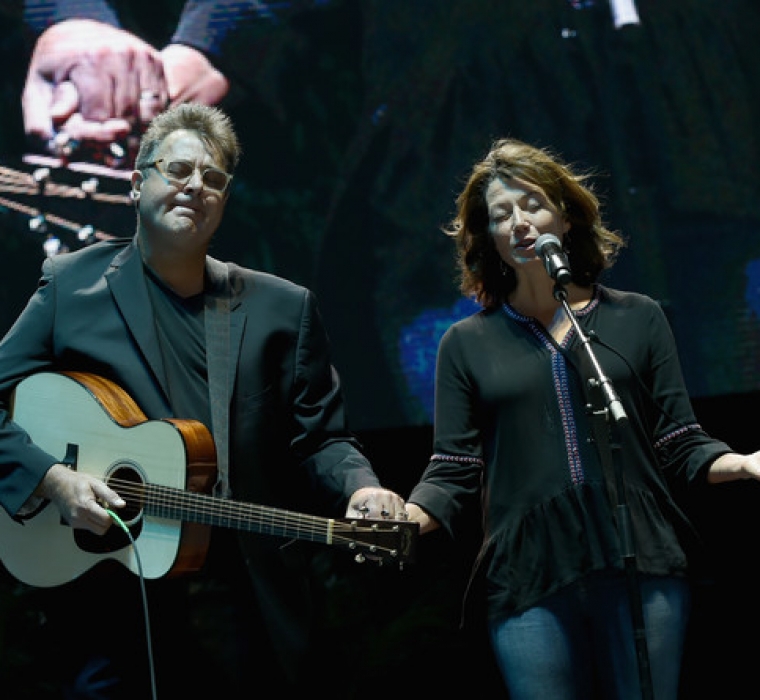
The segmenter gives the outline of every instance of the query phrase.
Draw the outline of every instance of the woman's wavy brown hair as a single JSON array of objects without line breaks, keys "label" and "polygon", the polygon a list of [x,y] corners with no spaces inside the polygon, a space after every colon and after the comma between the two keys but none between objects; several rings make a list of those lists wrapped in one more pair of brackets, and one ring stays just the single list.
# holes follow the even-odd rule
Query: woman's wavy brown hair
[{"label": "woman's wavy brown hair", "polygon": [[505,303],[517,284],[516,272],[502,261],[489,230],[489,218],[485,194],[490,183],[497,179],[517,179],[539,186],[571,225],[562,242],[570,265],[573,283],[586,287],[597,280],[602,271],[612,266],[625,241],[620,235],[606,228],[602,220],[599,200],[589,183],[593,173],[575,171],[549,150],[535,147],[515,139],[506,138],[495,141],[486,156],[474,165],[464,188],[456,199],[457,214],[442,230],[455,239],[460,290],[466,297],[473,297],[487,309]]}]

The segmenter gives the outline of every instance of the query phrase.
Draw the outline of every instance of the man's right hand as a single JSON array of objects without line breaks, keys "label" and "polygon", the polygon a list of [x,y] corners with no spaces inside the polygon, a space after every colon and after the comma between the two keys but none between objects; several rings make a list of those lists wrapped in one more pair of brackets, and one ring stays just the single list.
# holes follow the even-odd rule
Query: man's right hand
[{"label": "man's right hand", "polygon": [[121,508],[127,504],[124,500],[101,480],[89,475],[72,470],[62,464],[55,464],[49,469],[37,490],[35,495],[48,499],[58,508],[63,518],[71,527],[88,530],[99,535],[104,534],[112,524],[113,520],[105,508]]}]

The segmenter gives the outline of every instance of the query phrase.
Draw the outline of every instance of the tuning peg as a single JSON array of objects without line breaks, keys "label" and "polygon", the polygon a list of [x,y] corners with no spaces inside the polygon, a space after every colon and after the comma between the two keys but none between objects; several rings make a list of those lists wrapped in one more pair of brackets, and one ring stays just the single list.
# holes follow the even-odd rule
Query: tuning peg
[{"label": "tuning peg", "polygon": [[42,234],[46,233],[48,229],[47,220],[43,214],[40,214],[29,219],[28,226],[31,232],[37,234]]},{"label": "tuning peg", "polygon": [[77,236],[80,241],[88,245],[94,243],[96,239],[95,234],[95,228],[91,225],[88,224],[81,227],[77,233]]},{"label": "tuning peg", "polygon": [[35,169],[32,173],[32,178],[38,188],[39,192],[43,192],[50,177],[50,169],[45,167]]},{"label": "tuning peg", "polygon": [[119,159],[123,159],[126,157],[127,153],[125,149],[122,145],[117,142],[112,142],[109,146],[109,150],[111,155],[115,158]]},{"label": "tuning peg", "polygon": [[59,254],[59,253],[64,252],[61,240],[55,236],[51,235],[44,240],[43,244],[43,248],[45,253],[47,257],[52,257]]},{"label": "tuning peg", "polygon": [[51,154],[65,160],[70,158],[79,145],[78,141],[65,132],[61,131],[48,141],[48,149]]},{"label": "tuning peg", "polygon": [[88,179],[84,181],[80,184],[80,189],[88,195],[93,195],[98,191],[99,187],[99,180],[94,177]]}]

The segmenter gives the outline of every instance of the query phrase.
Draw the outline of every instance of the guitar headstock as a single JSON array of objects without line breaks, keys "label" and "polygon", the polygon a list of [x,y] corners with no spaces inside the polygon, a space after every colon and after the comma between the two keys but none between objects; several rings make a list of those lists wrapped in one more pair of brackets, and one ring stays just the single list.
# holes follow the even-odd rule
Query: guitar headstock
[{"label": "guitar headstock", "polygon": [[131,188],[130,177],[131,169],[120,169],[89,162],[69,162],[64,159],[36,154],[26,154],[21,161],[3,159],[0,163],[0,206],[20,214],[10,219],[11,225],[18,229],[19,235],[38,239],[45,255],[50,256],[77,249],[98,241],[118,237],[130,237],[134,232],[134,203],[129,195]]},{"label": "guitar headstock", "polygon": [[358,518],[343,518],[334,520],[333,530],[330,544],[355,552],[355,560],[360,563],[368,560],[381,564],[397,564],[400,568],[415,561],[417,539],[419,535],[419,523],[401,520]]}]

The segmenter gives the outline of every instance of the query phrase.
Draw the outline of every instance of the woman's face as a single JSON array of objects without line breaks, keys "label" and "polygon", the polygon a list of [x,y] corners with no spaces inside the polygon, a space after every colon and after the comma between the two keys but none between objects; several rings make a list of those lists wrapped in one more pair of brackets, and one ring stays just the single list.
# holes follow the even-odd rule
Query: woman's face
[{"label": "woman's face", "polygon": [[504,262],[517,271],[524,267],[537,265],[542,262],[535,252],[535,241],[541,234],[548,233],[556,235],[561,242],[570,226],[559,209],[549,199],[541,187],[522,180],[498,178],[490,183],[486,190],[485,195],[489,218],[489,231],[494,240],[497,251]]}]

